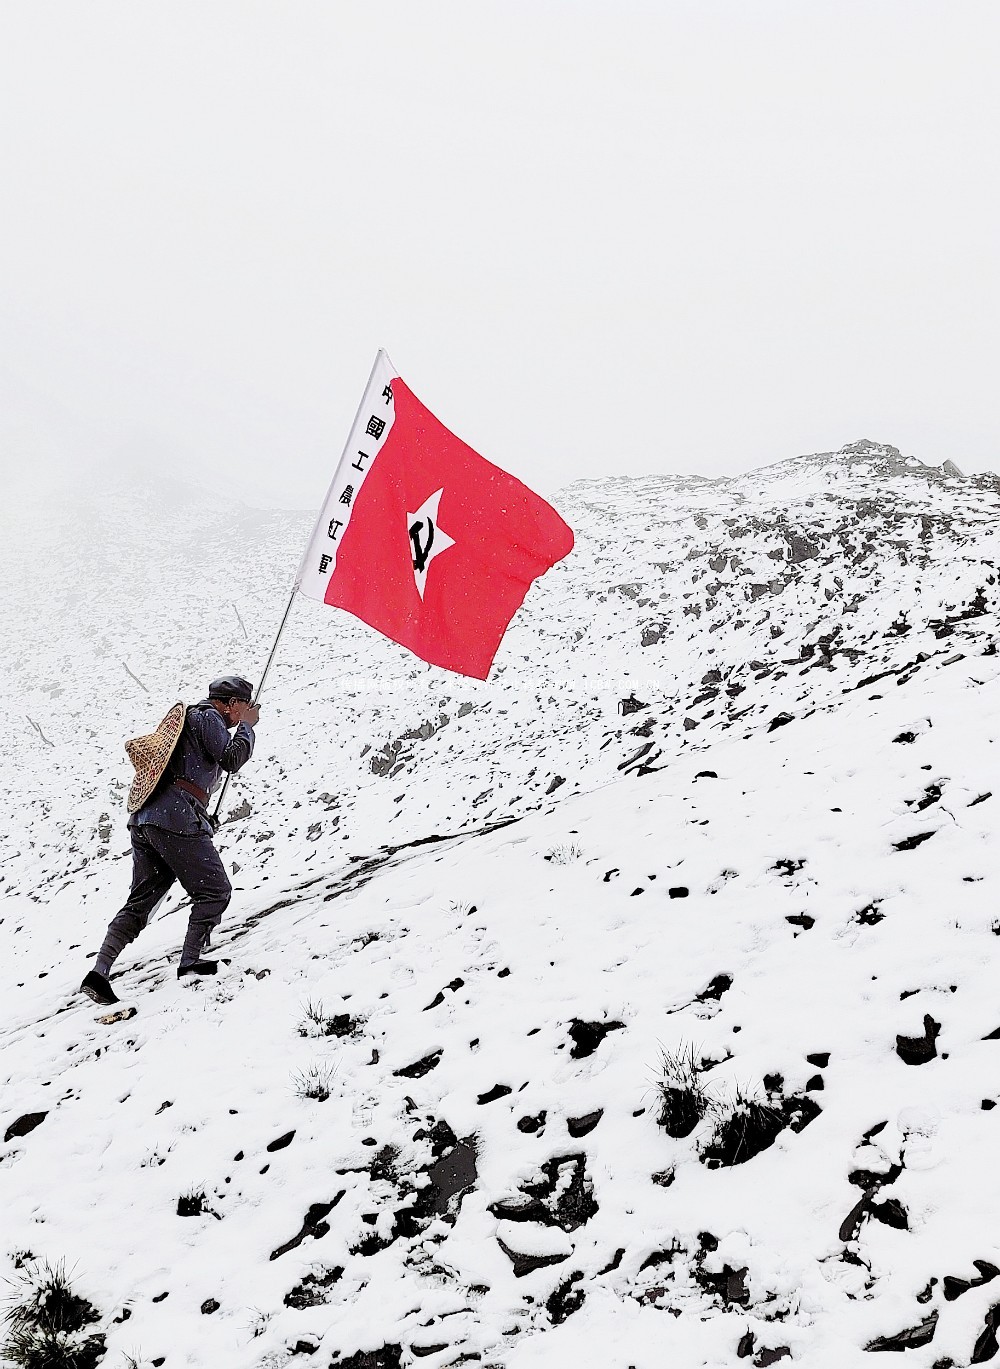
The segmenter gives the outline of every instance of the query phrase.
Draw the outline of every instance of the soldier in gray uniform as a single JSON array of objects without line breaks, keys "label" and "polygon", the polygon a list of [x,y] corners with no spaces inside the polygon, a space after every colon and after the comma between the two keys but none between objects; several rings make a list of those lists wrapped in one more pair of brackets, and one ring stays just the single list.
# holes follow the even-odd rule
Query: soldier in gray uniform
[{"label": "soldier in gray uniform", "polygon": [[177,879],[193,900],[177,976],[216,974],[217,961],[202,958],[201,952],[229,903],[233,889],[212,839],[213,831],[206,808],[223,770],[235,774],[252,755],[259,713],[250,683],[238,676],[225,676],[211,682],[207,698],[187,708],[183,728],[165,773],[148,800],[129,819],[133,860],[132,887],[127,902],[111,922],[94,967],[84,979],[80,990],[102,1006],[120,1001],[109,983],[111,968],[122,950],[143,931],[153,910]]}]

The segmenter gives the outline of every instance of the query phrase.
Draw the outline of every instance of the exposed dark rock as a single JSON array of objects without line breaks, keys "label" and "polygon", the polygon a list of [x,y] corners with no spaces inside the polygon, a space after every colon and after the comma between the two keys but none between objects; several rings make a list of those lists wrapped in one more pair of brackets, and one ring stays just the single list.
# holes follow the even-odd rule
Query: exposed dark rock
[{"label": "exposed dark rock", "polygon": [[418,1191],[413,1207],[414,1214],[420,1218],[449,1215],[457,1206],[457,1200],[475,1185],[478,1177],[475,1135],[460,1139],[453,1138],[453,1143],[445,1149],[425,1171],[430,1182]]},{"label": "exposed dark rock", "polygon": [[890,1198],[881,1203],[871,1203],[870,1208],[871,1216],[884,1224],[897,1229],[908,1230],[908,1220],[906,1211],[902,1203],[897,1198]]},{"label": "exposed dark rock", "polygon": [[854,914],[854,920],[862,925],[875,925],[884,919],[885,915],[878,910],[878,900],[875,900]]},{"label": "exposed dark rock", "polygon": [[541,1166],[541,1178],[523,1183],[519,1195],[490,1205],[490,1213],[502,1220],[519,1221],[534,1221],[570,1232],[577,1229],[591,1219],[599,1209],[594,1197],[592,1184],[586,1173],[586,1154],[580,1153],[550,1158]]},{"label": "exposed dark rock", "polygon": [[779,728],[788,724],[794,720],[794,715],[783,711],[777,714],[770,722],[767,729],[769,733]]},{"label": "exposed dark rock", "polygon": [[7,1142],[13,1139],[27,1136],[43,1122],[47,1115],[47,1111],[25,1114],[16,1119],[7,1129],[4,1136],[4,1141]]},{"label": "exposed dark rock", "polygon": [[689,889],[685,886],[676,886],[668,889],[670,899],[685,898],[689,897]]},{"label": "exposed dark rock", "polygon": [[946,1275],[943,1280],[943,1293],[946,1301],[953,1301],[972,1288],[981,1286],[1000,1276],[1000,1268],[988,1261],[976,1259],[972,1262],[980,1273],[980,1277],[972,1280],[967,1280],[954,1276]]},{"label": "exposed dark rock", "polygon": [[304,1307],[318,1307],[327,1302],[326,1293],[345,1274],[339,1264],[336,1269],[326,1269],[322,1272],[305,1275],[304,1279],[285,1295],[285,1306],[300,1309]]},{"label": "exposed dark rock", "polygon": [[276,1139],[267,1145],[266,1150],[270,1153],[277,1152],[288,1147],[291,1143],[295,1135],[295,1130],[291,1130]]},{"label": "exposed dark rock", "polygon": [[499,1236],[497,1240],[500,1247],[512,1262],[514,1277],[520,1278],[538,1269],[558,1264],[569,1258],[569,1253],[549,1255],[548,1256],[525,1254],[515,1251],[506,1245]]},{"label": "exposed dark rock", "polygon": [[998,1341],[998,1332],[1000,1332],[1000,1304],[996,1304],[986,1313],[984,1330],[977,1339],[969,1364],[984,1363],[994,1358],[1000,1348]]},{"label": "exposed dark rock", "polygon": [[518,1130],[524,1133],[532,1134],[537,1133],[544,1124],[546,1119],[546,1110],[543,1110],[535,1116],[525,1116],[518,1120],[517,1125]]},{"label": "exposed dark rock", "polygon": [[200,1310],[203,1315],[210,1315],[219,1310],[220,1304],[216,1299],[211,1298],[204,1301],[201,1305]]},{"label": "exposed dark rock", "polygon": [[411,1079],[418,1079],[423,1077],[436,1067],[442,1057],[443,1051],[440,1048],[412,1064],[393,1071],[394,1077],[401,1077]]},{"label": "exposed dark rock", "polygon": [[727,1264],[718,1272],[708,1272],[698,1260],[691,1271],[697,1282],[707,1291],[716,1295],[726,1307],[735,1305],[745,1307],[749,1305],[750,1294],[746,1284],[747,1267],[735,1270]]},{"label": "exposed dark rock", "polygon": [[545,1303],[553,1324],[560,1324],[581,1308],[585,1300],[585,1292],[583,1288],[573,1288],[574,1284],[582,1280],[584,1276],[582,1272],[575,1272],[556,1288]]},{"label": "exposed dark rock", "polygon": [[903,1351],[925,1345],[933,1341],[939,1314],[936,1310],[916,1326],[901,1331],[891,1336],[879,1337],[865,1345],[864,1349],[869,1352],[882,1351]]},{"label": "exposed dark rock", "polygon": [[896,1049],[898,1056],[908,1065],[921,1065],[928,1062],[937,1056],[936,1039],[940,1032],[941,1024],[935,1021],[929,1014],[924,1014],[924,1036],[914,1037],[897,1034]]},{"label": "exposed dark rock", "polygon": [[484,1105],[512,1093],[512,1087],[502,1084],[497,1084],[493,1088],[477,1097],[477,1104]]},{"label": "exposed dark rock", "polygon": [[344,1196],[346,1190],[341,1190],[331,1202],[312,1204],[305,1215],[301,1229],[290,1241],[272,1251],[269,1258],[273,1261],[300,1245],[302,1241],[308,1237],[318,1240],[329,1232],[329,1223],[324,1220]]},{"label": "exposed dark rock", "polygon": [[388,1344],[379,1349],[368,1351],[358,1351],[343,1360],[336,1352],[331,1363],[331,1369],[403,1369],[402,1348],[399,1344]]},{"label": "exposed dark rock", "polygon": [[601,1022],[590,1022],[574,1018],[570,1023],[569,1034],[574,1044],[570,1053],[573,1059],[584,1058],[594,1053],[603,1041],[606,1035],[615,1030],[624,1029],[625,1024],[619,1021]]},{"label": "exposed dark rock", "polygon": [[701,1003],[721,1000],[722,995],[731,988],[733,981],[732,976],[723,973],[714,977],[706,988],[697,994],[694,1001]]},{"label": "exposed dark rock", "polygon": [[830,1057],[830,1052],[817,1052],[808,1054],[805,1057],[807,1062],[821,1069],[828,1068]]},{"label": "exposed dark rock", "polygon": [[600,1121],[603,1115],[603,1109],[599,1109],[578,1118],[567,1118],[567,1128],[569,1135],[575,1139],[582,1137],[593,1131]]},{"label": "exposed dark rock", "polygon": [[815,918],[807,914],[798,914],[794,915],[786,915],[785,920],[790,924],[801,928],[804,930],[810,930],[815,924]]},{"label": "exposed dark rock", "polygon": [[619,711],[622,716],[627,716],[646,708],[649,704],[639,701],[634,693],[619,702]]},{"label": "exposed dark rock", "polygon": [[914,849],[931,838],[937,831],[931,831],[916,834],[899,842],[893,844],[893,849],[900,851],[908,851]]}]

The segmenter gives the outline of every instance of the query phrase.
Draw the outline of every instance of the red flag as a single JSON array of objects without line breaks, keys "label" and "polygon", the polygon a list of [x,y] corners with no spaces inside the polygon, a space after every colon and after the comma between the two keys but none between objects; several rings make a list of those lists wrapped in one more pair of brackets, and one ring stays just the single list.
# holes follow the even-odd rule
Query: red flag
[{"label": "red flag", "polygon": [[385,353],[380,352],[346,449],[300,567],[297,586],[303,593],[348,611],[430,663],[485,680],[506,628],[534,580],[572,550],[573,532],[550,505],[515,478],[491,464],[442,425],[395,374]]}]

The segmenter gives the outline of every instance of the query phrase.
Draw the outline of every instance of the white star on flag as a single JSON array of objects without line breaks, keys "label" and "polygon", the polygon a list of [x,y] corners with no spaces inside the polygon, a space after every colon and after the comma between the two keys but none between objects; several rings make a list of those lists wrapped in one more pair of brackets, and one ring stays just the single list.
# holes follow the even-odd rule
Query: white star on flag
[{"label": "white star on flag", "polygon": [[435,557],[455,544],[454,540],[438,527],[438,508],[443,488],[428,497],[415,513],[407,513],[407,526],[411,549],[415,583],[421,598],[423,600],[428,569]]}]

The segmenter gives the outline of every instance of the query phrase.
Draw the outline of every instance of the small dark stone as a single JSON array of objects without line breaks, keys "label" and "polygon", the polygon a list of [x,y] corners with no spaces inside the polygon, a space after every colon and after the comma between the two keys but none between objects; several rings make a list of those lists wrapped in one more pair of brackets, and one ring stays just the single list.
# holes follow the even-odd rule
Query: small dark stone
[{"label": "small dark stone", "polygon": [[894,1335],[876,1338],[863,1347],[867,1352],[880,1351],[903,1351],[930,1343],[934,1336],[939,1313],[935,1309],[927,1318],[916,1326],[899,1332]]},{"label": "small dark stone", "polygon": [[574,1018],[570,1023],[569,1034],[574,1043],[571,1053],[572,1059],[584,1058],[594,1053],[603,1041],[606,1035],[615,1030],[624,1029],[624,1023],[617,1021],[605,1022],[589,1022]]},{"label": "small dark stone", "polygon": [[316,1203],[311,1205],[305,1216],[301,1229],[298,1234],[282,1246],[271,1252],[269,1258],[273,1261],[289,1251],[298,1247],[307,1236],[317,1240],[329,1232],[329,1224],[324,1219],[342,1199],[346,1191],[341,1189],[330,1203]]},{"label": "small dark stone", "polygon": [[729,974],[720,974],[713,978],[708,986],[696,995],[696,1002],[703,1003],[710,1000],[719,1001],[724,993],[732,986],[733,980]]},{"label": "small dark stone", "polygon": [[794,915],[786,915],[785,920],[791,925],[800,927],[804,930],[810,930],[815,924],[815,919],[807,914],[798,914]]},{"label": "small dark stone", "polygon": [[418,1079],[423,1077],[436,1067],[442,1057],[443,1051],[439,1049],[412,1064],[393,1071],[393,1076],[411,1079]]},{"label": "small dark stone", "polygon": [[869,1210],[873,1218],[893,1228],[904,1230],[908,1229],[907,1213],[901,1202],[895,1198],[890,1198],[881,1203],[872,1203]]},{"label": "small dark stone", "polygon": [[219,1310],[220,1304],[216,1299],[210,1298],[203,1302],[200,1309],[203,1315],[210,1315]]},{"label": "small dark stone", "polygon": [[808,1080],[805,1087],[807,1091],[820,1091],[825,1089],[824,1081],[821,1075],[817,1074]]},{"label": "small dark stone", "polygon": [[538,1269],[560,1263],[569,1258],[569,1254],[560,1254],[548,1256],[528,1255],[517,1252],[510,1248],[498,1236],[497,1241],[500,1247],[512,1262],[514,1277],[520,1278]]},{"label": "small dark stone", "polygon": [[477,1102],[480,1106],[496,1100],[511,1093],[512,1091],[511,1087],[503,1084],[497,1084],[492,1089],[485,1093],[478,1096]]},{"label": "small dark stone", "polygon": [[907,1065],[920,1065],[928,1062],[937,1056],[936,1039],[941,1029],[941,1024],[935,1021],[929,1014],[924,1014],[924,1035],[920,1037],[910,1037],[898,1034],[896,1040],[896,1052]]},{"label": "small dark stone", "polygon": [[929,839],[936,834],[935,831],[919,833],[893,844],[893,849],[900,851],[907,851],[912,850]]},{"label": "small dark stone", "polygon": [[295,1135],[295,1130],[291,1130],[268,1144],[266,1148],[267,1152],[272,1153],[282,1150],[290,1145]]},{"label": "small dark stone", "polygon": [[159,1303],[163,1301],[167,1298],[169,1294],[169,1290],[153,1297],[152,1300],[153,1303]]},{"label": "small dark stone", "polygon": [[670,899],[681,898],[687,898],[689,895],[689,889],[684,886],[669,887],[668,891]]},{"label": "small dark stone", "polygon": [[830,1052],[817,1052],[815,1053],[807,1054],[805,1058],[807,1062],[821,1069],[828,1068],[830,1057]]},{"label": "small dark stone", "polygon": [[994,1358],[1000,1349],[1000,1344],[997,1334],[1000,1329],[1000,1304],[996,1304],[986,1313],[984,1330],[977,1339],[969,1364],[983,1363]]},{"label": "small dark stone", "polygon": [[794,720],[794,716],[786,712],[779,712],[771,721],[767,730],[769,733],[789,723]]},{"label": "small dark stone", "polygon": [[536,1134],[544,1124],[546,1119],[546,1111],[542,1110],[539,1114],[533,1117],[529,1115],[521,1118],[517,1123],[517,1129],[523,1133],[530,1134]]},{"label": "small dark stone", "polygon": [[4,1136],[4,1141],[7,1142],[13,1139],[27,1136],[43,1122],[47,1115],[47,1111],[25,1114],[16,1119],[7,1129]]},{"label": "small dark stone", "polygon": [[943,1282],[944,1297],[946,1301],[953,1301],[972,1288],[981,1286],[1000,1276],[1000,1268],[988,1261],[976,1259],[972,1261],[980,1273],[980,1277],[973,1280],[967,1280],[948,1275],[944,1277]]},{"label": "small dark stone", "polygon": [[695,776],[695,779],[706,778],[717,778],[717,772],[710,770],[699,771]]},{"label": "small dark stone", "polygon": [[571,1137],[580,1138],[590,1133],[599,1123],[603,1115],[603,1108],[577,1118],[567,1119],[567,1129]]}]

